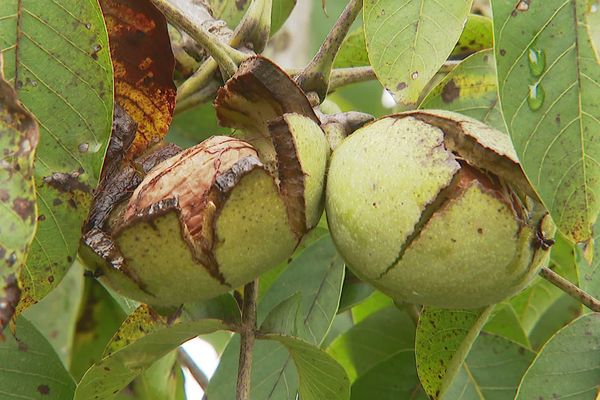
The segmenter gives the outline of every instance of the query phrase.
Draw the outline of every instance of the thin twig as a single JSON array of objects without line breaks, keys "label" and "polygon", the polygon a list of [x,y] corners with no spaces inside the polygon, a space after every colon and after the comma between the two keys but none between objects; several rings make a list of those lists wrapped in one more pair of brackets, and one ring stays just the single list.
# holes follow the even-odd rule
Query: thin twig
[{"label": "thin twig", "polygon": [[219,80],[215,78],[215,74],[218,68],[218,64],[212,57],[203,62],[199,69],[178,87],[177,98],[178,103],[181,101],[186,100],[204,90],[203,89],[209,85],[209,82]]},{"label": "thin twig", "polygon": [[254,52],[259,53],[263,51],[266,46],[270,35],[271,25],[272,4],[273,0],[252,0],[252,1],[247,11],[233,33],[230,43],[231,46],[236,48],[248,42],[252,44]]},{"label": "thin twig", "polygon": [[328,91],[330,75],[335,57],[349,30],[363,6],[363,0],[351,0],[347,5],[312,60],[300,75],[296,79],[299,85],[307,92],[316,92],[321,100],[324,99]]},{"label": "thin twig", "polygon": [[232,76],[237,69],[237,65],[246,58],[245,54],[220,41],[218,37],[209,32],[203,27],[196,24],[181,10],[177,7],[173,5],[167,0],[151,0],[154,5],[162,12],[170,23],[190,35],[194,40],[208,51],[227,75]]},{"label": "thin twig", "polygon": [[209,379],[205,373],[201,370],[191,357],[181,346],[178,350],[178,355],[177,355],[179,363],[188,370],[194,379],[199,385],[205,392],[209,383]]},{"label": "thin twig", "polygon": [[256,332],[256,312],[257,292],[258,280],[253,281],[244,287],[244,300],[242,314],[242,321],[240,327],[240,338],[241,336],[239,363],[237,382],[237,400],[250,400],[252,359],[253,348]]},{"label": "thin twig", "polygon": [[215,97],[218,89],[220,87],[220,83],[216,79],[211,81],[210,81],[208,85],[191,95],[177,102],[175,110],[175,115],[182,113],[202,104],[212,101]]},{"label": "thin twig", "polygon": [[540,275],[554,285],[569,295],[594,312],[600,312],[600,301],[567,280],[555,272],[548,268],[545,267],[540,270]]},{"label": "thin twig", "polygon": [[372,67],[368,66],[360,67],[344,68],[334,69],[331,74],[328,92],[332,92],[341,87],[356,83],[368,81],[377,79]]},{"label": "thin twig", "polygon": [[[248,42],[252,43],[255,51],[263,51],[269,36],[271,18],[272,0],[253,0],[249,8],[241,21],[236,28],[229,40],[229,46],[235,49],[239,48]],[[200,66],[199,70],[187,79],[178,89],[178,100],[182,100],[194,95],[208,85],[217,69],[217,64],[214,60],[208,59]],[[243,53],[245,58],[255,53],[248,50],[248,54]]]},{"label": "thin twig", "polygon": [[[208,80],[202,79],[202,82],[197,82],[194,85],[194,93],[178,98],[176,114],[186,111],[199,105],[213,100],[217,90],[220,85],[219,80],[213,76]],[[339,68],[332,70],[330,80],[329,92],[351,84],[363,82],[377,79],[371,66],[364,67],[359,67]],[[447,61],[439,71],[449,72],[457,65],[455,61]],[[289,69],[285,71],[294,78],[303,72],[299,69]],[[177,93],[181,94],[183,84]],[[213,72],[216,71],[216,64]]]}]

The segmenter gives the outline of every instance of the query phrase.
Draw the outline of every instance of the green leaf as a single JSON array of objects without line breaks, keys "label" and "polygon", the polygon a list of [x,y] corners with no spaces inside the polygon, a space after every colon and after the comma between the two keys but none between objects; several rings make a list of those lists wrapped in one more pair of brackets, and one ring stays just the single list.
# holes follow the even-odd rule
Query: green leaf
[{"label": "green leaf", "polygon": [[72,349],[78,315],[84,290],[84,279],[82,266],[76,261],[62,281],[52,292],[38,303],[28,309],[24,312],[24,316],[45,336],[52,345],[67,369],[71,363]]},{"label": "green leaf", "polygon": [[66,0],[59,2],[23,2],[19,0],[3,0],[0,4],[0,51],[4,57],[4,71],[8,80],[17,90],[20,101],[35,117],[40,127],[40,140],[37,151],[35,173],[39,217],[38,228],[27,262],[27,273],[22,274],[24,297],[22,308],[42,298],[60,282],[76,255],[81,232],[81,226],[90,205],[92,191],[98,182],[105,152],[112,128],[113,98],[113,76],[106,29],[97,1]]},{"label": "green leaf", "polygon": [[403,0],[364,0],[364,26],[366,42],[369,58],[376,74],[383,86],[391,92],[398,103],[406,105],[414,105],[427,84],[446,60],[460,36],[471,6],[471,0],[451,0],[443,2],[435,0],[421,0],[417,1]]},{"label": "green leaf", "polygon": [[600,314],[595,313],[585,315],[577,319],[554,335],[542,348],[521,381],[516,400],[548,398],[591,399],[595,399],[598,393],[600,378],[600,347],[597,333],[600,332]]},{"label": "green leaf", "polygon": [[308,247],[298,258],[294,259],[267,292],[258,306],[258,320],[261,324],[271,310],[294,294],[299,292],[301,296],[299,312],[301,319],[298,325],[299,337],[318,346],[325,336],[337,311],[344,275],[344,263],[337,251],[330,236],[328,235],[321,238]]},{"label": "green leaf", "polygon": [[414,351],[406,352],[396,353],[376,365],[371,369],[357,379],[352,386],[352,400],[373,400],[371,399],[384,400],[408,399],[415,400],[428,400],[429,398],[425,393],[419,382],[415,366],[415,360]]},{"label": "green leaf", "polygon": [[9,334],[7,340],[0,343],[0,399],[32,399],[63,400],[72,398],[75,390],[75,383],[64,367],[60,359],[50,344],[38,330],[28,321],[23,316],[17,319],[17,334],[16,338]]},{"label": "green leaf", "polygon": [[[520,293],[508,300],[515,312],[525,333],[529,336],[535,327],[542,319],[547,310],[564,294],[560,289],[540,277],[536,277],[527,288]],[[574,264],[556,263],[557,257],[562,257],[557,254],[565,251],[564,246],[570,246],[559,236],[556,237],[557,241],[552,249],[551,258],[555,266],[553,270],[574,283],[578,283]]]},{"label": "green leaf", "polygon": [[[351,382],[355,380],[377,366],[378,364],[399,353],[409,353],[414,369],[414,347],[415,325],[408,315],[395,307],[391,306],[370,315],[339,337],[328,347],[327,352],[331,355],[343,366]],[[415,370],[415,383],[418,381]]]},{"label": "green leaf", "polygon": [[151,333],[140,338],[112,353],[90,368],[85,374],[78,386],[73,400],[86,400],[94,398],[111,399],[122,389],[151,365],[186,341],[198,335],[229,328],[222,321],[211,319],[206,319],[199,321],[182,322],[159,328]]},{"label": "green leaf", "polygon": [[329,234],[326,224],[322,222],[326,220],[324,215],[319,223],[319,224],[304,236],[301,242],[291,257],[287,260],[261,276],[259,282],[259,289],[258,298],[260,302],[271,286],[276,282],[279,277],[292,261],[299,257],[303,252],[315,242],[324,236]]},{"label": "green leaf", "polygon": [[485,308],[469,310],[453,310],[424,307],[417,327],[416,338],[416,354],[417,370],[424,389],[433,399],[443,398],[446,390],[458,372],[472,345],[493,309],[493,305]]},{"label": "green leaf", "polygon": [[527,334],[524,330],[513,306],[508,302],[497,304],[490,318],[483,328],[484,332],[492,333],[515,342],[527,348],[532,348]]},{"label": "green leaf", "polygon": [[446,392],[444,398],[450,400],[513,400],[519,384],[523,375],[534,358],[535,353],[517,344],[499,336],[481,334],[474,343],[463,365]]},{"label": "green leaf", "polygon": [[200,106],[188,111],[174,115],[166,140],[170,142],[174,143],[183,148],[187,148],[199,143],[213,135],[227,135],[231,134],[231,129],[220,127],[217,122],[215,109],[211,103]]},{"label": "green leaf", "polygon": [[[278,342],[258,340],[253,347],[253,365],[251,373],[251,390],[250,395],[251,399],[278,400],[295,400],[298,388],[298,377],[296,368],[286,348]],[[239,335],[234,335],[221,357],[220,363],[207,388],[206,392],[209,399],[220,400],[236,400],[236,378],[238,369],[240,342]]]},{"label": "green leaf", "polygon": [[71,373],[78,382],[90,367],[101,359],[105,348],[127,315],[102,285],[94,279],[87,279],[85,283],[84,292],[76,325],[70,368]]},{"label": "green leaf", "polygon": [[388,307],[371,314],[335,340],[327,350],[344,368],[352,382],[352,400],[374,399],[428,399],[422,389],[416,372],[414,348],[415,326],[414,321],[404,312],[393,306]]},{"label": "green leaf", "polygon": [[[368,283],[360,281],[346,269],[346,278],[342,290],[338,312],[339,313],[349,310],[369,298],[375,291]],[[352,280],[347,279],[350,276]]]},{"label": "green leaf", "polygon": [[32,116],[19,104],[15,91],[3,78],[2,69],[2,55],[0,52],[0,148],[3,152],[0,173],[0,305],[0,337],[4,328],[13,317],[19,298],[19,275],[23,268],[35,232],[37,217],[33,171],[34,153],[39,137],[38,128]]},{"label": "green leaf", "polygon": [[359,323],[360,322],[370,315],[375,313],[380,310],[384,309],[392,305],[394,305],[394,301],[389,297],[378,291],[374,291],[374,293],[368,298],[357,306],[352,309],[352,316],[355,323]]},{"label": "green leaf", "polygon": [[232,294],[226,292],[226,294],[207,300],[183,305],[183,314],[189,319],[194,320],[198,320],[206,318],[215,318],[232,323],[237,323],[241,321],[241,313],[238,304]]},{"label": "green leaf", "polygon": [[360,26],[359,28],[348,34],[344,40],[336,56],[334,63],[334,68],[343,68],[365,66],[370,65],[365,42],[364,29]]},{"label": "green leaf", "polygon": [[352,315],[350,310],[337,314],[333,320],[332,324],[326,336],[321,344],[321,348],[327,349],[331,344],[332,342],[352,328],[354,326],[354,322],[352,318]]},{"label": "green leaf", "polygon": [[263,337],[263,339],[278,341],[287,348],[293,360],[299,375],[299,395],[302,400],[320,400],[324,399],[333,400],[348,400],[350,393],[350,382],[343,368],[330,356],[324,351],[308,342],[300,339],[287,336],[272,334],[268,334]]},{"label": "green leaf", "polygon": [[468,18],[463,31],[459,39],[450,56],[453,58],[462,58],[485,49],[491,49],[493,46],[493,32],[492,21],[490,18],[480,15],[470,14]]},{"label": "green leaf", "polygon": [[549,0],[526,2],[493,1],[495,48],[501,104],[507,127],[524,171],[562,233],[575,242],[588,241],[592,236],[592,224],[596,221],[600,208],[600,142],[594,138],[600,126],[600,70],[598,60],[586,28],[585,14],[588,6],[588,0]]},{"label": "green leaf", "polygon": [[460,113],[479,120],[501,131],[506,132],[497,94],[496,68],[492,50],[484,50],[468,57],[452,70],[425,98],[419,108],[428,109],[443,109]]},{"label": "green leaf", "polygon": [[559,330],[581,315],[584,307],[578,301],[564,292],[542,315],[538,322],[529,334],[531,348],[537,351]]},{"label": "green leaf", "polygon": [[[284,327],[296,332],[300,338],[316,345],[322,342],[334,319],[338,306],[344,274],[344,264],[337,252],[329,235],[325,235],[313,242],[300,253],[278,277],[265,293],[258,305],[257,325],[267,324],[265,326],[279,331]],[[253,350],[252,386],[251,390],[252,398],[263,399],[287,399],[294,400],[298,387],[298,382],[295,378],[295,367],[289,356],[281,348],[279,344],[272,342],[257,342]],[[239,335],[235,335],[226,348],[219,365],[207,389],[208,397],[219,399],[235,399],[235,390],[239,351]],[[291,316],[282,311],[295,307],[297,292],[300,296],[298,311],[289,311],[300,320],[290,321]]]},{"label": "green leaf", "polygon": [[[233,29],[238,25],[251,2],[250,0],[207,0],[214,17],[226,21],[229,27]],[[296,4],[296,0],[273,0],[272,6],[271,23],[271,35],[278,31],[289,16]]]},{"label": "green leaf", "polygon": [[591,295],[596,298],[600,298],[600,220],[595,223],[594,229],[595,235],[593,244],[594,248],[593,258],[591,264],[588,264],[579,253],[577,265],[580,279],[580,287]]},{"label": "green leaf", "polygon": [[140,375],[133,383],[133,389],[137,396],[141,400],[176,400],[177,389],[178,387],[177,373],[179,369],[176,360],[177,352],[173,351],[155,362]]},{"label": "green leaf", "polygon": [[598,2],[588,1],[588,9],[586,13],[587,23],[588,30],[596,51],[598,57],[600,57],[600,12],[597,12],[600,10],[600,6]]},{"label": "green leaf", "polygon": [[293,336],[297,336],[299,332],[298,325],[300,318],[299,310],[301,297],[300,293],[298,292],[282,302],[273,309],[267,316],[260,326],[260,331],[267,333],[279,333]]}]

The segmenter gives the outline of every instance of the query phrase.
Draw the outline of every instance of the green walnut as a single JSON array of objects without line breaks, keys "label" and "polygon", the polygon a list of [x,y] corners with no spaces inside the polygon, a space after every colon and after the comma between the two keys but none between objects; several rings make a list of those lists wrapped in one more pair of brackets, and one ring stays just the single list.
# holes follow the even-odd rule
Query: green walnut
[{"label": "green walnut", "polygon": [[[128,200],[113,210],[102,229],[93,229],[85,235],[82,252],[91,267],[99,269],[100,278],[110,287],[123,295],[151,305],[176,305],[212,298],[245,284],[289,258],[305,234],[318,223],[324,207],[325,174],[330,150],[324,135],[313,114],[278,108],[278,101],[268,92],[255,91],[251,95],[264,100],[263,108],[246,106],[242,110],[249,124],[245,136],[262,138],[257,144],[239,137],[215,136],[160,163],[147,174]],[[242,97],[248,95],[247,87],[235,88],[230,81],[219,95],[220,107],[234,109]],[[298,87],[287,77],[289,84],[279,86],[308,102]],[[256,70],[240,68],[233,80],[246,80]],[[266,69],[273,69],[272,64],[261,58],[259,64]]]},{"label": "green walnut", "polygon": [[472,308],[496,303],[522,290],[536,274],[548,255],[548,248],[556,229],[546,214],[529,196],[536,198],[520,169],[508,136],[462,115],[443,111],[419,111],[382,118],[356,131],[335,150],[331,158],[326,191],[326,210],[330,230],[337,247],[352,271],[358,276],[398,301],[448,308]]}]

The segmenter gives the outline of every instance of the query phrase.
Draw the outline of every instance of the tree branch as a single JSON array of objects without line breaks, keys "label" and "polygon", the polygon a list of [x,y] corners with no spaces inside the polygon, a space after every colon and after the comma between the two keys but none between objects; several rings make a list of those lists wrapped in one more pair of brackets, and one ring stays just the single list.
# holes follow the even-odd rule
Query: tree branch
[{"label": "tree branch", "polygon": [[351,26],[355,20],[363,6],[363,0],[351,0],[348,4],[331,30],[313,59],[303,71],[296,79],[297,83],[302,87],[305,92],[316,92],[322,101],[327,94],[333,62]]},{"label": "tree branch", "polygon": [[242,313],[242,321],[240,327],[240,334],[241,340],[237,384],[237,400],[250,400],[251,378],[252,360],[253,348],[256,332],[256,314],[257,292],[258,280],[253,281],[244,287],[244,301]]},{"label": "tree branch", "polygon": [[600,312],[600,301],[570,282],[569,281],[547,267],[543,267],[540,272],[540,275],[554,285],[569,295],[594,312]]},{"label": "tree branch", "polygon": [[207,391],[206,390],[207,385],[208,387],[209,379],[206,375],[198,366],[186,351],[181,347],[178,350],[177,358],[181,366],[185,367],[191,374],[203,391]]},{"label": "tree branch", "polygon": [[[201,26],[207,31],[218,37],[224,44],[229,42],[233,33],[225,21],[215,18],[210,7],[206,4],[206,0],[167,0],[176,7],[197,26]],[[194,70],[204,61],[210,58],[210,54],[186,33],[182,30],[176,29],[180,37],[173,38],[172,42],[173,50],[178,60],[183,59],[187,61],[184,57],[193,59],[195,64]]]},{"label": "tree branch", "polygon": [[[176,113],[181,113],[201,104],[205,103],[213,99],[220,84],[218,80],[214,76],[210,76],[211,71],[203,71],[203,66],[198,70],[197,74],[206,74],[204,78],[200,79],[192,85],[192,90],[186,90],[186,95],[182,96],[183,87],[189,82],[187,81],[181,85],[178,92],[178,99]],[[329,92],[351,84],[363,82],[377,79],[371,66],[365,66],[363,67],[337,68],[332,70],[330,78]],[[446,73],[452,70],[458,64],[454,61],[448,61],[441,67],[440,72]],[[292,77],[300,75],[303,71],[300,69],[290,69],[285,71]],[[215,68],[212,72],[216,71],[216,63],[214,63]],[[209,59],[206,63],[211,62]]]},{"label": "tree branch", "polygon": [[[228,38],[229,48],[236,49],[246,45],[246,42],[251,43],[255,51],[262,51],[264,48],[269,38],[272,6],[272,0],[253,0],[242,20],[236,28]],[[181,85],[178,90],[178,100],[182,100],[194,95],[198,91],[203,89],[213,77],[217,69],[218,65],[214,60],[208,59],[202,64],[200,68]],[[240,52],[244,58],[255,53],[248,50],[248,54]],[[237,65],[243,60],[238,60]]]},{"label": "tree branch", "polygon": [[226,75],[232,76],[237,69],[237,65],[246,58],[245,54],[220,41],[218,37],[211,33],[202,26],[197,24],[184,12],[176,6],[172,4],[167,0],[151,0],[154,5],[162,12],[170,23],[188,34],[199,44],[204,47],[217,62]]}]

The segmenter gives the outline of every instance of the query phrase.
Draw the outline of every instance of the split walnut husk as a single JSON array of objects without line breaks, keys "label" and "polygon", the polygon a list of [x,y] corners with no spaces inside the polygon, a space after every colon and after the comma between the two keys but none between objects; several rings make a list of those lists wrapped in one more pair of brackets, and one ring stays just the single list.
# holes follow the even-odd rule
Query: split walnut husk
[{"label": "split walnut husk", "polygon": [[499,302],[523,289],[537,273],[548,256],[548,248],[556,230],[543,208],[533,201],[536,197],[520,168],[508,136],[468,117],[446,111],[416,111],[382,118],[358,130],[344,141],[333,153],[328,175],[326,208],[330,231],[338,249],[353,272],[396,300],[447,308],[473,308]]},{"label": "split walnut husk", "polygon": [[[329,155],[329,146],[305,95],[285,73],[265,58],[255,57],[243,63],[232,79],[219,92],[215,105],[222,124],[240,130],[235,137],[215,136],[160,163],[146,174],[129,199],[114,208],[106,222],[90,230],[86,235],[82,252],[107,285],[126,296],[153,305],[176,305],[211,298],[243,285],[289,258],[305,234],[319,221],[324,205],[325,172]],[[296,99],[292,105],[287,103],[289,99]]]}]

